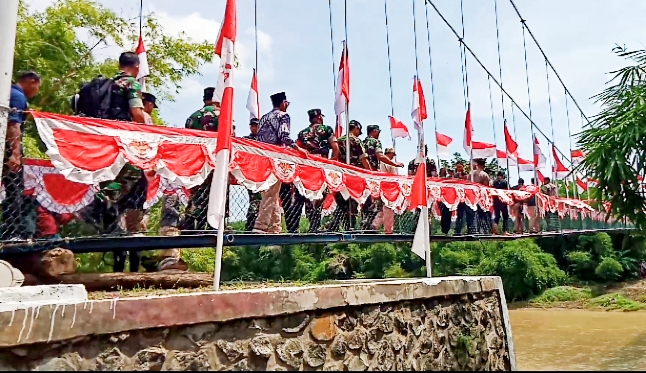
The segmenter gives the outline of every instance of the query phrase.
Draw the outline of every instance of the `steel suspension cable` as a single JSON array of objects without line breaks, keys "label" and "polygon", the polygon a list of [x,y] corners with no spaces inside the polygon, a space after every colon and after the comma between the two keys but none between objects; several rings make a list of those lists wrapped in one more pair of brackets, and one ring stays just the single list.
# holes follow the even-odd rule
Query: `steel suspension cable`
[{"label": "steel suspension cable", "polygon": [[[566,113],[567,121],[568,133],[570,148],[570,153],[572,156],[572,140],[570,126],[570,120],[568,100],[568,95],[566,90],[564,93],[565,99]],[[577,177],[574,172],[574,164],[571,168],[572,170],[572,177],[574,182],[573,189],[574,198],[581,200],[581,195],[578,190],[578,186]],[[579,212],[579,217],[581,221],[581,228],[585,230],[585,224],[583,212]],[[587,188],[587,179],[586,181],[586,190]]]},{"label": "steel suspension cable", "polygon": [[[501,59],[501,52],[500,41],[499,24],[497,2],[497,0],[494,0],[494,6],[495,20],[496,32],[497,50],[498,58],[499,76],[501,87],[503,84],[502,66]],[[505,111],[505,106],[504,95],[501,90],[501,101],[503,121],[505,128],[507,121]],[[508,187],[510,187],[509,182],[511,183],[510,176],[509,158],[507,154],[506,161],[507,159],[507,165]],[[512,124],[513,124],[514,141],[517,141],[516,129],[515,116],[513,116]],[[516,163],[518,176],[520,177],[520,166],[517,159]],[[506,138],[505,140],[505,150],[506,148]],[[512,113],[513,111],[513,104],[512,106]]]},{"label": "steel suspension cable", "polygon": [[[413,29],[414,41],[415,66],[416,73],[415,77],[419,82],[418,57],[417,37],[416,16],[416,8],[415,4],[416,0],[412,0]],[[418,154],[424,154],[422,161],[426,162],[425,161],[427,154],[423,153],[425,144],[423,122],[421,115],[419,119],[421,130],[419,134],[418,145]]]},{"label": "steel suspension cable", "polygon": [[[349,96],[346,102],[345,118],[346,120],[346,160],[347,164],[350,164],[350,134],[349,121],[350,123],[349,114]],[[345,63],[349,66],[348,55],[348,38],[347,15],[347,0],[344,0],[344,28],[345,40],[344,44],[343,53],[345,53]],[[348,70],[344,72],[345,75],[350,68],[345,68]]]},{"label": "steel suspension cable", "polygon": [[465,110],[468,110],[469,102],[468,80],[467,69],[466,56],[466,52],[464,48],[463,40],[465,36],[464,18],[463,7],[463,0],[460,0],[461,21],[462,27],[462,38],[458,37],[459,41],[461,60],[462,75],[463,83],[463,88],[464,92],[463,92],[465,104]]},{"label": "steel suspension cable", "polygon": [[140,36],[142,36],[143,22],[143,0],[140,0],[140,4],[139,21],[139,26]]},{"label": "steel suspension cable", "polygon": [[[496,130],[495,121],[493,103],[492,91],[491,86],[491,82],[489,77],[487,77],[490,103],[490,106],[492,125],[494,141],[494,144],[496,144],[496,161],[497,159],[497,149],[498,151],[497,142]],[[509,165],[509,158],[508,156],[506,157],[507,161],[507,172],[510,172],[508,171]],[[506,140],[505,142],[505,150],[506,148]],[[505,153],[507,153],[506,150]],[[509,178],[509,173],[508,176]]]},{"label": "steel suspension cable", "polygon": [[332,62],[332,68],[333,86],[333,90],[336,89],[336,75],[335,60],[333,30],[332,9],[332,7],[331,0],[328,0],[329,6],[329,13],[330,35],[331,44]]},{"label": "steel suspension cable", "polygon": [[[523,42],[524,56],[526,77],[527,91],[528,97],[529,115],[530,121],[533,121],[532,116],[531,98],[530,89],[528,68],[528,64],[527,51],[525,39],[525,31],[524,20],[521,20],[522,29],[523,33]],[[537,173],[538,175],[537,165],[535,165],[534,170],[534,182],[538,185],[538,181]],[[530,128],[532,135],[532,142],[533,142],[535,135],[533,127],[530,122]],[[532,143],[532,147],[534,144]]]},{"label": "steel suspension cable", "polygon": [[[500,84],[498,81],[482,62],[468,45],[464,42],[462,42],[465,48],[472,56],[478,64],[488,75],[491,79],[501,90],[513,105],[512,108],[515,106],[531,124],[536,131],[546,138],[546,140],[550,145],[554,145],[553,141],[551,141],[530,117],[505,89]],[[451,30],[458,40],[463,40],[458,33],[443,15],[435,5],[432,0],[424,0],[432,6],[438,15],[447,26]],[[559,148],[555,146],[556,151],[564,157],[567,161],[571,163],[570,158],[563,153]]]},{"label": "steel suspension cable", "polygon": [[547,57],[545,53],[535,37],[527,25],[515,4],[513,0],[509,0],[511,4],[518,16],[525,24],[527,31],[534,42],[552,70],[557,77],[563,87],[574,103],[578,109],[582,117],[586,120],[589,125],[591,123],[575,99],[571,93],[568,89],[556,70]]},{"label": "steel suspension cable", "polygon": [[[259,61],[258,54],[258,33],[257,12],[257,0],[254,0],[254,28],[255,50],[255,68],[256,76],[257,78],[258,70],[258,59]],[[259,96],[258,92],[257,93]]]},{"label": "steel suspension cable", "polygon": [[436,152],[438,163],[438,173],[441,166],[441,162],[439,152],[439,147],[437,139],[437,124],[436,107],[434,87],[433,67],[432,60],[432,55],[431,38],[429,21],[428,12],[428,8],[425,4],[425,10],[427,33],[428,50],[429,58],[430,75],[431,91],[432,100],[433,122],[434,127],[435,135],[434,133]]},{"label": "steel suspension cable", "polygon": [[[388,61],[389,86],[390,94],[391,117],[394,117],[394,104],[393,91],[392,70],[391,55],[389,39],[388,9],[387,4],[388,0],[384,0],[384,13],[385,17],[386,37],[386,41]],[[391,129],[391,138],[393,145],[393,149],[396,149],[396,142]]]},{"label": "steel suspension cable", "polygon": [[[553,120],[553,112],[551,100],[551,94],[549,76],[549,71],[547,63],[546,64],[546,80],[547,84],[548,100],[550,119],[550,123],[552,139],[555,141],[554,125]],[[556,171],[553,167],[552,174],[552,179],[556,181]],[[571,150],[570,148],[570,152],[571,154]],[[556,164],[556,159],[555,162]]]}]

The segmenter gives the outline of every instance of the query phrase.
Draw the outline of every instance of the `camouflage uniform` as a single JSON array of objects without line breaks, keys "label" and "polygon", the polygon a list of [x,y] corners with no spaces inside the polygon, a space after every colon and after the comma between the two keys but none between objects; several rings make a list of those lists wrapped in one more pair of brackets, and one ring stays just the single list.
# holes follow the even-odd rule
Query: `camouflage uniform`
[{"label": "camouflage uniform", "polygon": [[[207,177],[204,183],[191,189],[189,202],[186,211],[186,218],[183,225],[183,229],[194,230],[207,230],[211,227],[207,224],[206,215],[208,200],[208,196],[213,176],[213,171]],[[190,115],[185,124],[185,128],[189,129],[211,131],[217,131],[220,110],[214,105],[206,105]],[[225,218],[229,217],[229,203],[225,203]],[[229,188],[227,188],[227,202],[229,195]]]},{"label": "camouflage uniform", "polygon": [[[298,133],[298,145],[313,155],[325,158],[329,158],[332,142],[336,140],[333,129],[329,126],[322,124],[313,124]],[[313,201],[307,200],[303,197],[306,216],[309,222],[309,233],[318,233],[321,223],[321,214],[322,202],[328,192],[324,192],[322,199]],[[317,116],[323,116],[320,109],[312,109],[308,111],[310,121]]]},{"label": "camouflage uniform", "polygon": [[185,128],[190,129],[200,130],[213,131],[217,132],[220,112],[220,109],[213,105],[205,105],[204,107],[196,111],[187,119],[185,124]]},{"label": "camouflage uniform", "polygon": [[[368,136],[364,139],[363,143],[368,157],[368,161],[373,171],[380,171],[380,164],[379,155],[384,153],[380,140],[370,136],[371,131],[375,130],[379,130],[379,126],[367,126]],[[383,206],[381,199],[374,199],[370,196],[364,204],[362,208],[363,218],[362,225],[364,230],[369,230],[373,229],[372,224],[373,221],[377,215],[381,210]]]},{"label": "camouflage uniform", "polygon": [[[337,232],[342,224],[348,229],[355,229],[356,223],[356,218],[358,214],[358,203],[352,199],[345,200],[340,193],[335,193],[335,200],[337,204],[337,209],[327,231]],[[350,165],[363,168],[361,160],[367,157],[363,143],[358,137],[351,133],[349,134],[350,150]],[[343,163],[347,163],[346,158],[346,148],[347,134],[337,140],[339,147],[339,162]],[[353,119],[350,123],[350,129],[357,127],[361,128],[361,124]]]}]

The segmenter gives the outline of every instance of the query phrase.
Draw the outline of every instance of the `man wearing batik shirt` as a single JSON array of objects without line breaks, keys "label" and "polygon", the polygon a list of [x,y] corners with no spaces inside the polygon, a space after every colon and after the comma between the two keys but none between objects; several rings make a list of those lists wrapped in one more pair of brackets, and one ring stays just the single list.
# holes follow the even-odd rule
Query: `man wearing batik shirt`
[{"label": "man wearing batik shirt", "polygon": [[[309,119],[310,125],[306,128],[299,132],[297,142],[299,146],[307,151],[311,154],[318,157],[329,158],[331,149],[333,159],[337,160],[339,156],[339,146],[333,130],[330,126],[324,124],[323,121],[324,116],[320,109],[312,109],[307,112]],[[309,233],[316,233],[319,229],[321,218],[321,214],[320,207],[323,200],[310,201],[303,197],[292,184],[284,184],[281,191],[281,196],[292,194],[293,198],[287,200],[283,199],[283,205],[286,215],[287,226],[290,232],[297,232],[300,221],[300,213],[304,204],[306,215],[309,221]]]},{"label": "man wearing batik shirt", "polygon": [[[380,129],[378,125],[369,125],[367,128],[367,136],[364,140],[364,147],[368,156],[368,161],[372,170],[379,171],[381,163],[396,167],[404,167],[402,163],[396,162],[384,154],[382,149],[382,145],[379,139]],[[362,209],[364,219],[363,224],[363,229],[368,230],[372,229],[372,222],[381,210],[383,205],[381,199],[374,199],[369,196],[363,206]]]},{"label": "man wearing batik shirt", "polygon": [[[290,137],[291,124],[290,117],[286,112],[289,105],[284,92],[280,92],[271,96],[273,108],[270,112],[262,116],[259,122],[257,141],[273,145],[287,147],[298,151],[306,156],[307,152],[296,145]],[[261,192],[262,199],[259,206],[259,214],[256,220],[253,231],[255,233],[281,233],[282,229],[281,224],[281,217],[279,201],[280,195],[280,191],[282,183],[278,182],[270,187],[267,191]]]}]

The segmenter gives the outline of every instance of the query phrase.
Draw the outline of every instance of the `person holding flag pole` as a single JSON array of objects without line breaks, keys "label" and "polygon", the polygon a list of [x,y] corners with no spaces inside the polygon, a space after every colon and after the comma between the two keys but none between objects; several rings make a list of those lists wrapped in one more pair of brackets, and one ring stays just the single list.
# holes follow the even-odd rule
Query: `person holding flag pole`
[{"label": "person holding flag pole", "polygon": [[218,82],[216,88],[217,93],[216,97],[221,97],[221,111],[219,123],[215,156],[215,169],[211,186],[207,214],[207,221],[217,232],[214,278],[214,289],[219,291],[222,262],[224,222],[228,180],[229,164],[231,152],[231,142],[233,122],[233,113],[234,83],[233,85],[235,42],[237,31],[237,19],[236,0],[227,0],[224,18],[217,40],[214,53],[220,57],[220,69]]}]

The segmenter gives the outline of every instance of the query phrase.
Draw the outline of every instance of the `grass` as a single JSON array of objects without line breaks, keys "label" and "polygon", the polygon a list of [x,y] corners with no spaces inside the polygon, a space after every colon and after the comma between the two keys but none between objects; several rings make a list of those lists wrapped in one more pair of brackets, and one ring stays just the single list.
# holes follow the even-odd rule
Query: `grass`
[{"label": "grass", "polygon": [[535,297],[522,306],[532,308],[569,308],[626,312],[644,310],[646,309],[646,281],[642,281],[620,285],[621,286],[601,290],[597,287],[583,286],[579,287],[571,286],[561,286],[550,289]]}]

